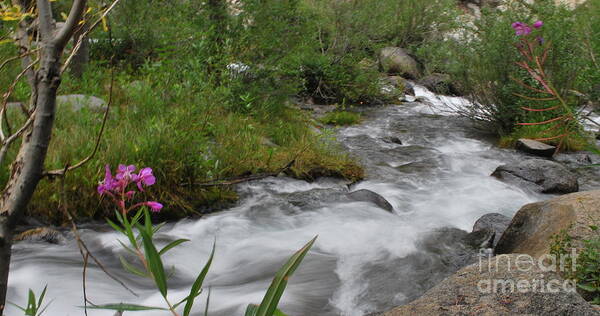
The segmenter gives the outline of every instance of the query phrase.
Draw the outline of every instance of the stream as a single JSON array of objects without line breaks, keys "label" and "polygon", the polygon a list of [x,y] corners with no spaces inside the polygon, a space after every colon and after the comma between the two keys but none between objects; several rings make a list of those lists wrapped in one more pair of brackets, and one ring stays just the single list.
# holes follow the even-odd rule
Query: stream
[{"label": "stream", "polygon": [[[465,250],[460,245],[461,230],[470,232],[475,221],[484,214],[495,212],[511,216],[524,204],[549,198],[497,180],[490,175],[497,166],[523,159],[523,155],[509,149],[500,149],[462,118],[449,114],[439,114],[430,106],[441,103],[437,97],[420,87],[415,92],[428,102],[416,102],[370,109],[363,124],[337,130],[337,140],[362,161],[367,173],[366,180],[350,186],[350,190],[368,189],[385,197],[395,209],[392,214],[370,203],[328,198],[349,189],[346,182],[325,178],[311,183],[284,177],[273,177],[240,185],[238,189],[242,198],[236,207],[198,219],[186,219],[166,225],[156,236],[161,246],[180,237],[192,240],[172,250],[165,257],[167,267],[177,266],[169,282],[171,302],[177,302],[188,294],[190,286],[208,258],[213,242],[216,237],[216,256],[204,284],[210,287],[209,316],[243,315],[247,303],[259,303],[279,267],[298,249],[317,234],[316,243],[290,281],[279,307],[290,316],[363,316],[409,302],[455,271]],[[9,284],[8,301],[24,304],[29,287],[39,293],[48,284],[47,302],[51,303],[44,315],[53,316],[83,315],[82,260],[74,239],[69,238],[63,243],[20,242],[14,245]],[[136,292],[136,297],[109,278],[93,263],[87,268],[87,296],[96,304],[124,302],[163,307],[162,298],[149,281],[123,272],[118,256],[129,256],[117,241],[121,236],[113,232],[99,232],[97,228],[82,229],[82,236],[92,251],[106,266]],[[207,291],[194,304],[194,315],[203,315]],[[88,309],[88,315],[112,316],[114,312]],[[17,309],[8,306],[7,315],[23,315]],[[138,312],[138,315],[166,315],[162,312]],[[403,145],[390,142],[389,137],[398,137]]]}]

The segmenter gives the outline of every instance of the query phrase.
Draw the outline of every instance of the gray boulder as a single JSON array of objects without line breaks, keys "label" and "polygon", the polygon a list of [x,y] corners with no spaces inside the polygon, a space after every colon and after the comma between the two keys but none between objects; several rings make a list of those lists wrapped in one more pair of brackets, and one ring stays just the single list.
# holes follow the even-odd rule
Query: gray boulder
[{"label": "gray boulder", "polygon": [[482,259],[483,263],[476,263],[462,269],[433,288],[416,300],[406,305],[401,306],[383,314],[385,316],[460,315],[567,315],[590,316],[599,316],[599,312],[576,293],[571,283],[566,283],[557,273],[547,271],[541,268],[537,264],[527,265],[523,268],[516,268],[516,262],[522,260],[520,255],[515,254]]},{"label": "gray boulder", "polygon": [[415,59],[408,54],[404,49],[397,47],[386,47],[381,50],[379,56],[379,62],[383,71],[389,74],[396,74],[407,77],[411,79],[417,79],[422,76],[418,64]]},{"label": "gray boulder", "polygon": [[529,188],[535,191],[543,193],[568,193],[577,192],[579,188],[577,177],[561,164],[552,161],[540,159],[529,159],[510,165],[504,165],[497,168],[492,174],[494,177]]},{"label": "gray boulder", "polygon": [[103,100],[97,97],[93,96],[89,96],[78,94],[71,95],[65,95],[57,96],[56,99],[57,106],[61,107],[68,106],[74,111],[78,111],[83,108],[87,108],[93,111],[103,111],[107,108],[107,103]]},{"label": "gray boulder", "polygon": [[534,155],[545,157],[552,157],[556,151],[556,147],[535,140],[527,139],[519,139],[516,144],[516,149],[523,152]]},{"label": "gray boulder", "polygon": [[389,212],[393,212],[393,206],[384,198],[380,195],[372,191],[364,189],[362,189],[347,194],[347,197],[355,201],[369,202],[374,204],[383,209]]},{"label": "gray boulder", "polygon": [[493,235],[492,238],[492,248],[496,246],[499,240],[503,233],[511,223],[511,218],[501,214],[497,213],[489,213],[479,218],[475,223],[473,227],[473,232],[484,231],[491,231]]},{"label": "gray boulder", "polygon": [[307,191],[298,192],[290,193],[287,197],[287,201],[291,204],[298,207],[308,209],[312,209],[317,208],[327,203],[338,202],[345,200],[345,191],[338,189],[333,189],[325,188],[323,189],[314,189]]}]

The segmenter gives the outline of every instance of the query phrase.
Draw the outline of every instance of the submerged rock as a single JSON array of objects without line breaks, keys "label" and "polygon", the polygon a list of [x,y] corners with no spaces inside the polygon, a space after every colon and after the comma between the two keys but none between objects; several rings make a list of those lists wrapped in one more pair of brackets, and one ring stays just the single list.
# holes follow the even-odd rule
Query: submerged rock
[{"label": "submerged rock", "polygon": [[556,151],[556,147],[535,140],[527,139],[519,139],[516,144],[516,149],[523,152],[534,155],[545,157],[552,157]]},{"label": "submerged rock", "polygon": [[378,194],[372,191],[363,189],[346,194],[350,199],[356,201],[368,202],[372,203],[385,210],[389,212],[393,212],[393,207],[385,198]]},{"label": "submerged rock", "polygon": [[495,250],[497,254],[516,253],[522,253],[537,257],[544,254],[549,253],[552,241],[551,237],[565,230],[573,238],[572,242],[574,247],[579,248],[583,246],[583,240],[590,239],[594,233],[590,228],[591,225],[598,225],[597,220],[600,216],[600,190],[570,194],[537,203],[527,204],[519,210],[497,244]]},{"label": "submerged rock", "polygon": [[475,223],[473,227],[473,232],[482,231],[491,231],[493,234],[493,239],[492,246],[495,247],[503,233],[511,223],[511,218],[501,214],[497,213],[489,213],[479,218]]},{"label": "submerged rock", "polygon": [[446,74],[437,73],[433,73],[424,77],[420,81],[419,79],[419,84],[424,86],[431,91],[440,94],[446,94],[446,95],[450,94],[457,95],[459,94],[457,90],[452,83],[450,75]]},{"label": "submerged rock", "polygon": [[591,316],[599,314],[594,308],[575,292],[574,285],[563,280],[557,273],[545,271],[535,264],[531,265],[528,269],[517,269],[515,266],[519,256],[515,254],[488,258],[481,263],[476,263],[462,269],[427,292],[420,298],[406,305],[393,309],[382,316],[463,315],[566,315]]},{"label": "submerged rock", "polygon": [[492,174],[492,176],[533,189],[535,191],[543,193],[568,193],[577,192],[579,188],[577,177],[561,164],[552,161],[540,159],[528,159],[512,165],[504,165],[497,168]]},{"label": "submerged rock", "polygon": [[389,137],[384,137],[382,140],[387,143],[391,143],[401,145],[403,145],[403,143],[401,139],[399,137],[395,136],[387,136]]},{"label": "submerged rock", "polygon": [[57,230],[47,227],[36,228],[27,230],[15,236],[14,239],[16,241],[24,241],[45,242],[55,244],[59,244],[64,242],[65,238],[62,233]]}]

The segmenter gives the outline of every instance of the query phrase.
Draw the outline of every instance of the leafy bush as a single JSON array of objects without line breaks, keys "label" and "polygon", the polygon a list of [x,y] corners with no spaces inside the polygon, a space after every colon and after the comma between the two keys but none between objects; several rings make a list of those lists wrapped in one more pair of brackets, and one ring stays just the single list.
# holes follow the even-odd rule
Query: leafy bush
[{"label": "leafy bush", "polygon": [[[499,135],[508,135],[514,131],[517,122],[528,122],[536,119],[532,113],[527,113],[520,108],[531,103],[515,94],[521,94],[523,87],[512,78],[521,79],[529,75],[515,64],[520,58],[514,46],[516,42],[514,31],[509,26],[516,21],[532,22],[539,19],[544,21],[543,40],[552,44],[546,63],[546,73],[561,95],[566,96],[566,101],[572,108],[579,104],[569,91],[576,90],[588,93],[593,89],[590,83],[591,72],[586,70],[594,67],[585,48],[584,32],[578,31],[586,25],[590,33],[598,30],[589,28],[594,18],[577,11],[572,11],[551,1],[546,1],[530,5],[515,3],[507,10],[483,10],[482,18],[474,23],[474,27],[468,30],[473,36],[467,44],[454,40],[449,40],[442,44],[437,44],[439,54],[429,58],[437,62],[433,67],[444,70],[452,74],[454,82],[460,90],[468,94],[475,104],[474,108],[463,109],[468,116],[489,126]],[[532,79],[524,83],[535,84]],[[439,46],[446,46],[446,52]]]}]

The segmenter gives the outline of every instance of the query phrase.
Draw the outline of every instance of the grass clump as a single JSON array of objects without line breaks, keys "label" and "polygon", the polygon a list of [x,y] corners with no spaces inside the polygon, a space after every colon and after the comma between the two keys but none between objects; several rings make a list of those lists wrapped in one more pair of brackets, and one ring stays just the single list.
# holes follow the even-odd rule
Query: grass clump
[{"label": "grass clump", "polygon": [[361,122],[361,116],[359,113],[344,111],[334,111],[328,113],[320,119],[321,122],[328,125],[345,126],[357,124]]}]

